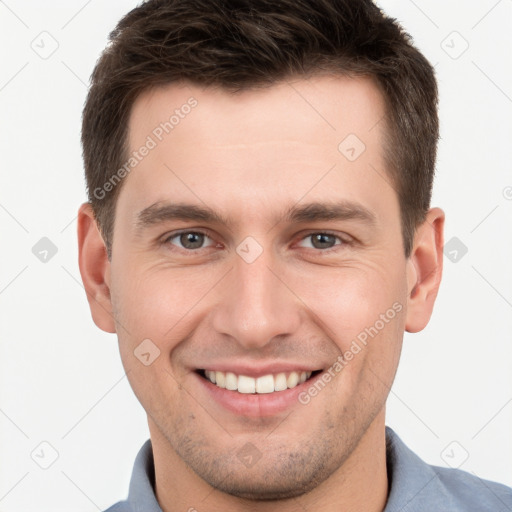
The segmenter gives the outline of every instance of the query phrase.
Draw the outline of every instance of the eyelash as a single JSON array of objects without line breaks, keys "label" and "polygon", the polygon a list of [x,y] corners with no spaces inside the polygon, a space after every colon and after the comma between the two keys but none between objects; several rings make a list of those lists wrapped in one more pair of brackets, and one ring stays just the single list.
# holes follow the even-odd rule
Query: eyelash
[{"label": "eyelash", "polygon": [[[332,247],[321,249],[312,247],[307,249],[311,249],[317,252],[328,253],[332,251],[336,251],[338,247],[351,246],[354,244],[353,240],[345,240],[338,235],[330,231],[312,231],[302,237],[299,241],[301,242],[308,238],[318,234],[333,236],[335,238],[341,243],[337,243]],[[208,232],[198,229],[196,230],[185,230],[173,233],[165,237],[162,241],[162,245],[168,245],[172,239],[174,239],[184,234],[199,234],[204,236],[213,241],[213,239]],[[178,247],[179,250],[191,253],[198,252],[209,247],[213,247],[215,243],[207,247],[203,247],[196,249],[189,249]]]}]

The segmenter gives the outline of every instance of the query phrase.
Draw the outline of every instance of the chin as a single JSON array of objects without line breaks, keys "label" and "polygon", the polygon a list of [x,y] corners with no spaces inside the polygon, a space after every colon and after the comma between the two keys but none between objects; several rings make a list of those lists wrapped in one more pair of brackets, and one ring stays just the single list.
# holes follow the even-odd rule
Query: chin
[{"label": "chin", "polygon": [[273,501],[290,499],[299,497],[313,490],[320,483],[315,479],[307,479],[303,482],[286,480],[275,476],[272,479],[268,478],[261,478],[251,479],[250,473],[242,479],[233,478],[229,476],[216,486],[214,482],[209,483],[218,490],[235,497],[251,501]]}]

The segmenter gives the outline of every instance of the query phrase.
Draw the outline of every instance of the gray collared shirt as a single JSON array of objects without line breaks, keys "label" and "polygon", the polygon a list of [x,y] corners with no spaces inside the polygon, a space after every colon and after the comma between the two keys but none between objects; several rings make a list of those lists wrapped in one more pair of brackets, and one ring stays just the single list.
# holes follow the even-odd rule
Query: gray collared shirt
[{"label": "gray collared shirt", "polygon": [[[387,462],[390,491],[384,512],[512,512],[512,489],[501,484],[481,479],[477,476],[458,469],[449,469],[429,465],[423,461],[405,445],[391,428],[386,427],[386,444]],[[154,493],[154,467],[151,443],[149,439],[142,447],[136,458],[131,479],[128,499],[112,506],[106,512],[162,512]]]}]

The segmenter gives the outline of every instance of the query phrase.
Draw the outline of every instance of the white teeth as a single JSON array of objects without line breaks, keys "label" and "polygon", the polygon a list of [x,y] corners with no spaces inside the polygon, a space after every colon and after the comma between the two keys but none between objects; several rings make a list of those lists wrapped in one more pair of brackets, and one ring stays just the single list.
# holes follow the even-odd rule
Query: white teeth
[{"label": "white teeth", "polygon": [[219,387],[245,394],[267,394],[276,391],[282,391],[296,387],[299,383],[303,383],[311,376],[312,372],[290,372],[289,374],[281,373],[274,375],[270,374],[255,378],[243,375],[238,376],[231,372],[226,372],[207,370],[205,372],[206,378]]},{"label": "white teeth", "polygon": [[219,387],[224,388],[226,387],[225,379],[225,375],[224,372],[222,372],[216,371],[215,374],[216,385]]},{"label": "white teeth", "polygon": [[225,385],[226,389],[231,390],[237,390],[238,385],[238,381],[237,377],[234,373],[228,372],[225,375]]},{"label": "white teeth", "polygon": [[280,373],[275,376],[274,381],[274,387],[275,391],[282,391],[287,389],[287,381],[286,376],[284,373]]},{"label": "white teeth", "polygon": [[256,392],[259,393],[270,393],[274,392],[274,379],[273,375],[265,375],[267,376],[258,377],[256,380]]},{"label": "white teeth", "polygon": [[255,379],[247,376],[240,375],[238,378],[238,391],[241,393],[249,394],[250,393],[255,393],[256,383]]},{"label": "white teeth", "polygon": [[288,388],[292,388],[296,387],[299,381],[299,374],[296,372],[291,372],[287,379],[287,384]]}]

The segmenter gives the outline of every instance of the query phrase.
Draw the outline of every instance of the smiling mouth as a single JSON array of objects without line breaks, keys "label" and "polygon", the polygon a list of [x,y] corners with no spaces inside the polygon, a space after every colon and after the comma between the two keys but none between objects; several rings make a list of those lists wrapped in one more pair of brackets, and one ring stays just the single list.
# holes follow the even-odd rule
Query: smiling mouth
[{"label": "smiling mouth", "polygon": [[295,387],[318,375],[322,370],[304,372],[306,371],[296,372],[296,371],[265,375],[255,378],[243,375],[237,375],[231,372],[227,372],[208,370],[196,370],[199,375],[213,384],[220,388],[244,394],[267,394],[284,391]]}]

